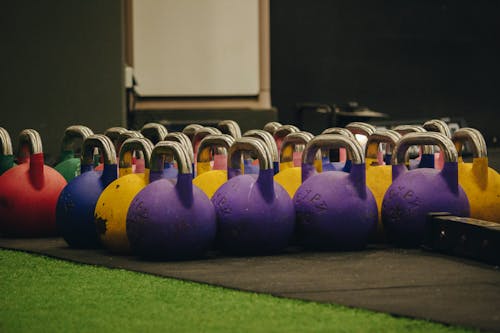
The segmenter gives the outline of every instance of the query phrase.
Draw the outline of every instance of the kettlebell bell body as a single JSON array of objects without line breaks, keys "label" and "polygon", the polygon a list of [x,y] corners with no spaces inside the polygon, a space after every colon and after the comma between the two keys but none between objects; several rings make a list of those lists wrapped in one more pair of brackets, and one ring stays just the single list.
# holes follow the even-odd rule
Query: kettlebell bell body
[{"label": "kettlebell bell body", "polygon": [[[459,155],[458,171],[459,183],[463,188],[468,198],[470,206],[470,216],[474,218],[500,223],[500,176],[498,172],[488,166],[488,161],[486,144],[482,135],[478,130],[471,128],[461,128],[454,133],[452,138]],[[472,163],[464,163],[461,156],[462,148],[466,141],[470,143],[473,153],[473,159]]]},{"label": "kettlebell bell body", "polygon": [[197,187],[192,184],[193,175],[191,162],[185,149],[180,143],[176,142],[163,141],[158,143],[153,150],[151,161],[151,175],[161,172],[162,164],[158,157],[169,154],[175,156],[178,166],[179,173],[175,185],[167,179],[159,179],[152,181],[136,195],[132,201],[127,214],[127,235],[133,253],[143,257],[174,259],[181,259],[197,257],[201,256],[212,246],[216,232],[215,213],[213,205],[205,194]]},{"label": "kettlebell bell body", "polygon": [[[303,154],[302,177],[303,181],[296,193],[293,200],[297,218],[297,236],[300,242],[308,248],[325,249],[354,250],[365,248],[369,236],[377,225],[377,208],[375,200],[371,192],[366,186],[366,169],[364,161],[364,155],[359,144],[351,138],[336,134],[322,134],[309,141]],[[348,157],[353,162],[350,173],[339,171],[331,171],[316,173],[312,162],[318,149],[337,149],[341,147],[346,148]]]},{"label": "kettlebell bell body", "polygon": [[[61,193],[57,203],[56,219],[58,227],[63,237],[70,247],[89,248],[100,246],[99,236],[96,230],[94,219],[94,212],[97,201],[103,190],[118,176],[115,150],[112,141],[107,137],[103,135],[91,135],[84,140],[82,150],[81,174],[68,183],[68,184]],[[103,171],[97,171],[93,170],[93,151],[97,146],[104,158],[104,164]]]},{"label": "kettlebell bell body", "polygon": [[[427,214],[431,212],[447,212],[459,216],[469,216],[469,205],[466,195],[458,183],[457,152],[450,139],[439,133],[429,132],[425,133],[409,133],[398,141],[392,163],[392,183],[383,197],[381,217],[389,241],[399,246],[408,247],[418,246],[422,241],[424,236]],[[445,162],[442,170],[426,168],[407,170],[405,164],[405,154],[409,146],[416,144],[438,145],[445,157]]]},{"label": "kettlebell bell body", "polygon": [[[119,171],[120,177],[109,184],[102,192],[97,202],[94,213],[94,218],[96,229],[100,237],[101,243],[111,251],[115,253],[126,254],[130,253],[130,247],[126,232],[126,218],[129,206],[135,195],[149,183],[149,168],[150,159],[153,146],[149,140],[144,138],[130,138],[125,141],[121,147],[119,161]],[[143,173],[132,173],[132,153],[135,151],[141,151],[145,161],[145,169]]]},{"label": "kettlebell bell body", "polygon": [[[217,247],[226,253],[245,254],[267,254],[282,251],[288,244],[293,234],[295,217],[291,199],[282,186],[273,181],[274,170],[271,162],[272,158],[267,146],[261,140],[251,137],[243,137],[236,140],[229,150],[228,181],[217,190],[212,198],[217,217]],[[259,161],[259,175],[241,174],[241,156],[243,152],[255,153]]]},{"label": "kettlebell bell body", "polygon": [[[305,145],[313,138],[313,134],[306,132],[296,132],[288,135],[283,139],[281,152],[280,153],[280,172],[274,176],[274,181],[281,185],[287,192],[292,199],[302,182],[301,166],[294,166],[294,157],[295,147],[298,145]],[[318,160],[314,161],[318,163]]]},{"label": "kettlebell bell body", "polygon": [[377,204],[378,214],[378,221],[376,231],[372,238],[374,241],[381,242],[385,240],[385,235],[383,231],[383,226],[381,218],[381,208],[383,198],[392,181],[392,169],[391,165],[379,165],[378,148],[381,143],[385,143],[393,153],[389,154],[392,156],[397,142],[401,137],[400,133],[390,130],[384,131],[376,131],[368,137],[365,156],[366,160],[366,184],[372,193]]},{"label": "kettlebell bell body", "polygon": [[[0,179],[0,220],[1,232],[7,236],[24,237],[34,237],[53,236],[57,235],[56,222],[56,203],[60,193],[66,185],[66,181],[58,172],[44,164],[44,157],[41,140],[39,133],[32,129],[22,130],[19,136],[19,151],[30,151],[29,160],[4,172]],[[28,146],[28,149],[22,148]]]},{"label": "kettlebell bell body", "polygon": [[209,135],[202,139],[199,146],[197,158],[197,176],[193,179],[193,184],[199,187],[207,196],[210,200],[219,187],[227,181],[227,155],[225,159],[226,161],[224,170],[212,170],[210,152],[214,148],[218,150],[223,149],[228,152],[230,147],[234,142],[234,138],[226,134],[222,134],[220,135]]}]

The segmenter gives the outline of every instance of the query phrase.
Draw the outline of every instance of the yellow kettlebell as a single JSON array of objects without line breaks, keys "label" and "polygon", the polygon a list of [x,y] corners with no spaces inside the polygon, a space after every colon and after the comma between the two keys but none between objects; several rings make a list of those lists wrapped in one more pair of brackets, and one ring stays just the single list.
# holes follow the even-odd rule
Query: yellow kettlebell
[{"label": "yellow kettlebell", "polygon": [[377,130],[368,137],[365,150],[366,176],[366,184],[373,194],[377,205],[378,213],[378,222],[376,232],[372,239],[375,241],[383,241],[385,240],[381,218],[381,207],[383,198],[392,181],[392,165],[381,164],[378,155],[380,143],[386,144],[386,151],[391,151],[390,155],[394,155],[392,153],[396,145],[397,141],[401,138],[401,134],[392,130]]},{"label": "yellow kettlebell", "polygon": [[[101,194],[97,202],[94,212],[94,218],[97,225],[101,226],[98,230],[102,244],[111,251],[117,253],[126,254],[130,252],[129,244],[126,231],[126,218],[129,206],[135,195],[149,183],[149,178],[150,160],[153,147],[152,143],[146,138],[131,138],[126,140],[122,143],[119,155],[119,178],[110,183]],[[142,152],[145,163],[144,173],[132,173],[132,158],[134,152]]]},{"label": "yellow kettlebell", "polygon": [[[227,153],[235,140],[232,136],[225,134],[216,134],[204,137],[200,142],[197,157],[197,175],[193,180],[193,184],[197,186],[211,199],[213,195],[221,185],[227,181]],[[213,168],[211,164],[213,156],[215,160],[215,156],[225,157],[225,163],[215,163]],[[212,154],[213,150],[219,154]],[[220,157],[218,161],[223,162]],[[225,150],[225,154],[220,154]]]},{"label": "yellow kettlebell", "polygon": [[[294,154],[296,155],[297,146],[303,146],[302,150],[304,149],[306,144],[314,137],[310,132],[295,132],[287,135],[282,142],[282,148],[280,154],[280,164],[279,168],[280,170],[274,177],[275,182],[279,183],[287,192],[292,199],[294,197],[295,193],[302,183],[301,163],[297,166],[294,162]],[[321,160],[316,159],[315,164],[317,161],[321,169]]]},{"label": "yellow kettlebell", "polygon": [[[493,169],[488,167],[488,161],[486,144],[482,135],[478,130],[471,128],[462,128],[453,133],[452,140],[456,147],[459,154],[458,172],[459,182],[468,197],[470,206],[470,216],[474,218],[500,223],[500,176],[498,172]],[[470,143],[473,154],[473,159],[472,163],[464,163],[461,155],[462,149],[465,143]]]}]

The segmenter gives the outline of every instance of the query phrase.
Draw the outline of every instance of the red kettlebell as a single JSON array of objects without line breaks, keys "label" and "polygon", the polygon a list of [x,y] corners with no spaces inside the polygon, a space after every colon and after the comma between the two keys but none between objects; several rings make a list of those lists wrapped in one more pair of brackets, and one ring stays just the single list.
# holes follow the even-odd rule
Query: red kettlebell
[{"label": "red kettlebell", "polygon": [[203,128],[203,126],[198,124],[190,124],[186,126],[185,126],[181,133],[185,134],[188,137],[191,142],[193,141],[194,135],[197,130],[201,128]]},{"label": "red kettlebell", "polygon": [[276,141],[276,145],[278,150],[278,157],[281,150],[281,145],[283,140],[288,134],[298,132],[300,131],[300,129],[293,125],[282,125],[275,130],[273,134],[274,140]]},{"label": "red kettlebell", "polygon": [[218,129],[223,133],[221,134],[227,134],[231,136],[235,139],[240,138],[241,136],[241,130],[237,122],[236,122],[232,120],[222,120],[224,121],[220,121],[217,125]]},{"label": "red kettlebell", "polygon": [[0,206],[1,228],[2,233],[10,236],[25,237],[39,237],[56,235],[56,204],[59,196],[66,184],[65,178],[52,168],[45,165],[41,139],[39,133],[32,129],[22,130],[19,136],[19,145],[20,151],[30,151],[29,161],[8,170],[0,177]]},{"label": "red kettlebell", "polygon": [[147,123],[141,128],[140,133],[145,137],[151,141],[154,145],[161,141],[163,141],[165,137],[168,133],[167,129],[162,125],[158,123]]},{"label": "red kettlebell", "polygon": [[283,126],[282,124],[278,122],[272,121],[273,122],[269,122],[264,125],[263,130],[264,130],[272,135],[274,135],[274,133],[279,127]]},{"label": "red kettlebell", "polygon": [[0,127],[0,149],[1,147],[0,154],[0,176],[7,170],[14,166],[14,158],[12,146],[11,139],[9,134],[4,128]]}]

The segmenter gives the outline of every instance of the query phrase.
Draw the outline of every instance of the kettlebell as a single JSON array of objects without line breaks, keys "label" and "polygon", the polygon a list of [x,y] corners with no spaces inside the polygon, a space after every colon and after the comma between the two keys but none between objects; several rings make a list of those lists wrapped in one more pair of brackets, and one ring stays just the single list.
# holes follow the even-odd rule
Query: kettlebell
[{"label": "kettlebell", "polygon": [[301,131],[296,126],[292,125],[282,125],[275,130],[273,134],[274,140],[275,140],[278,152],[278,157],[281,150],[281,145],[283,140],[288,134]]},{"label": "kettlebell", "polygon": [[[202,139],[199,146],[197,158],[197,174],[192,183],[197,186],[211,199],[216,190],[224,183],[227,181],[227,153],[230,147],[234,143],[234,139],[231,135],[224,134],[209,135]],[[223,156],[226,158],[225,169],[213,169],[211,165],[211,150],[216,149],[220,150],[221,147],[224,151],[225,149],[226,155],[212,155],[215,156]]]},{"label": "kettlebell", "polygon": [[[302,184],[297,191],[293,199],[297,221],[297,236],[299,240],[305,247],[321,249],[357,250],[365,247],[369,236],[377,226],[377,207],[373,195],[366,185],[366,171],[364,155],[360,143],[346,136],[335,134],[321,134],[309,141],[303,153],[302,176]],[[319,149],[338,149],[345,148],[352,165],[349,173],[341,171],[330,171],[317,173],[314,166],[314,159]]]},{"label": "kettlebell", "polygon": [[154,144],[158,143],[160,141],[164,140],[165,137],[168,133],[167,129],[162,125],[158,123],[147,123],[141,128],[140,132],[144,137],[148,139]]},{"label": "kettlebell", "polygon": [[[124,130],[120,127],[115,127],[110,129],[106,130],[105,135],[112,140],[115,151],[118,154],[121,148],[122,143],[130,138],[141,138],[144,136],[140,132],[131,130]],[[133,171],[137,170],[139,172],[143,172],[144,168],[144,163],[141,159],[138,164],[134,155],[132,158],[133,167]],[[101,162],[100,164],[95,167],[94,171],[103,171],[105,165]],[[116,156],[118,159],[118,155]]]},{"label": "kettlebell", "polygon": [[392,169],[391,165],[380,163],[379,154],[379,144],[386,143],[386,150],[394,151],[397,141],[402,137],[398,132],[391,130],[377,130],[368,137],[365,153],[366,175],[366,184],[374,196],[378,210],[378,222],[376,231],[372,238],[374,240],[378,242],[385,241],[385,235],[383,231],[383,227],[381,217],[381,208],[384,195],[392,182]]},{"label": "kettlebell", "polygon": [[[103,190],[112,182],[117,179],[118,173],[115,148],[111,139],[104,135],[99,134],[89,136],[84,140],[82,148],[81,174],[70,181],[60,194],[57,204],[56,217],[57,225],[64,239],[70,247],[85,248],[97,247],[100,245],[99,236],[96,231],[94,220],[94,212],[97,201]],[[94,148],[98,148],[103,158],[104,164],[103,171],[96,171],[93,167],[93,156]]]},{"label": "kettlebell", "polygon": [[[500,223],[500,176],[498,172],[488,166],[487,148],[483,136],[478,130],[471,128],[461,128],[454,133],[452,138],[458,153],[458,179],[468,198],[470,206],[470,216],[474,218]],[[464,163],[462,156],[462,148],[468,142],[474,155],[471,163]]]},{"label": "kettlebell", "polygon": [[[469,204],[466,196],[458,181],[457,151],[452,141],[440,133],[430,132],[420,133],[416,132],[405,135],[397,142],[392,161],[392,182],[385,194],[382,203],[382,209],[381,213],[383,226],[389,241],[399,246],[408,247],[418,246],[422,241],[424,236],[427,214],[431,212],[448,212],[453,215],[460,216],[469,216]],[[405,164],[405,156],[408,148],[413,145],[438,145],[445,158],[444,169],[421,168],[408,170]]]},{"label": "kettlebell", "polygon": [[[193,177],[195,177],[195,173],[194,166],[195,168],[194,157],[194,153],[192,143],[188,136],[181,132],[171,132],[166,135],[163,141],[171,141],[180,143],[185,149],[189,159],[192,165],[193,173]],[[170,162],[166,160],[164,162],[164,167],[163,178],[167,178],[176,181],[178,173],[174,160]]]},{"label": "kettlebell", "polygon": [[205,194],[197,187],[192,184],[193,175],[190,162],[186,151],[180,143],[169,141],[161,141],[154,147],[151,158],[151,175],[161,173],[163,166],[162,156],[173,156],[177,162],[179,173],[175,185],[167,179],[160,179],[153,181],[139,192],[132,201],[127,214],[127,235],[133,253],[143,257],[148,257],[172,259],[182,259],[202,256],[212,246],[216,233],[215,211],[213,205]]},{"label": "kettlebell", "polygon": [[270,122],[269,122],[264,125],[263,130],[264,130],[272,135],[273,135],[277,128],[281,127],[282,125],[281,123],[274,121]]},{"label": "kettlebell", "polygon": [[44,165],[44,157],[40,135],[35,129],[25,129],[19,133],[19,150],[30,154],[27,162],[11,168],[4,172],[0,178],[0,221],[1,231],[5,236],[26,237],[40,237],[56,235],[55,210],[57,199],[66,184],[65,179],[51,167]]},{"label": "kettlebell", "polygon": [[220,121],[217,125],[218,129],[220,130],[222,134],[226,134],[231,136],[236,139],[240,137],[241,137],[241,130],[237,122],[236,122],[232,120],[222,120],[224,121]]},{"label": "kettlebell", "polygon": [[280,155],[280,171],[274,177],[274,181],[281,185],[287,192],[292,199],[302,182],[301,166],[294,166],[294,148],[298,145],[306,145],[314,136],[308,132],[295,132],[286,136],[282,143],[282,149]]},{"label": "kettlebell", "polygon": [[9,133],[4,128],[0,127],[0,143],[1,147],[0,154],[0,176],[7,170],[11,168],[15,165],[14,160],[13,150],[11,140]]},{"label": "kettlebell", "polygon": [[[408,153],[410,157],[408,163],[408,168],[411,170],[417,168],[434,168],[435,163],[434,152],[434,146],[423,146],[421,147],[413,146],[408,149]],[[404,136],[409,133],[422,132],[426,132],[428,131],[421,126],[417,125],[398,125],[393,130]],[[387,156],[386,164],[391,164],[392,155]]]},{"label": "kettlebell", "polygon": [[[323,161],[322,166],[322,171],[329,171],[340,170],[348,172],[350,170],[351,162],[347,163],[346,152],[345,148],[341,148],[337,150],[329,150],[321,152]],[[332,127],[324,130],[321,134],[338,134],[342,135],[347,136],[353,139],[356,139],[353,133],[349,130],[345,128],[337,127]]]},{"label": "kettlebell", "polygon": [[75,148],[81,151],[81,147],[75,147],[75,143],[79,138],[81,142],[94,133],[90,128],[80,125],[74,125],[66,128],[62,141],[60,162],[55,166],[55,170],[59,172],[65,179],[68,182],[80,174],[80,158],[75,156]]},{"label": "kettlebell", "polygon": [[203,128],[203,126],[198,124],[190,124],[186,126],[185,126],[182,132],[184,134],[189,138],[192,143],[194,136],[194,135],[197,129]]},{"label": "kettlebell", "polygon": [[[218,134],[223,134],[217,128],[211,127],[203,127],[195,131],[192,142],[193,148],[194,156],[197,156],[198,152],[199,145],[201,141],[205,136],[209,135]],[[196,167],[196,159],[194,159],[195,165]]]},{"label": "kettlebell", "polygon": [[[101,243],[112,252],[124,254],[130,253],[130,248],[126,232],[126,218],[128,209],[131,202],[135,195],[149,183],[149,166],[153,145],[149,139],[143,138],[129,138],[122,145],[119,156],[119,178],[110,183],[102,192],[96,204],[94,212],[94,220],[96,229],[100,238]],[[132,173],[132,156],[134,151],[140,151],[143,155],[145,162],[145,169],[143,173]]]},{"label": "kettlebell", "polygon": [[[267,254],[281,251],[287,246],[293,234],[295,215],[291,200],[284,188],[273,180],[274,171],[271,161],[271,155],[267,147],[261,140],[251,137],[243,137],[236,140],[230,148],[228,158],[228,180],[217,190],[212,198],[217,217],[217,247],[226,253],[243,254]],[[242,152],[250,152],[256,155],[260,165],[258,175],[241,174]]]},{"label": "kettlebell", "polygon": [[[254,130],[249,130],[244,133],[244,137],[253,137],[261,140],[269,150],[271,154],[273,169],[275,174],[279,172],[280,162],[279,158],[279,154],[275,139],[267,132],[263,130],[253,129]],[[246,158],[244,153],[244,174],[259,174],[259,163],[257,159],[254,160]]]},{"label": "kettlebell", "polygon": [[[431,119],[433,120],[426,121],[423,125],[424,128],[428,131],[438,132],[441,133],[447,137],[451,139],[451,132],[447,124],[443,120],[437,119]],[[434,153],[435,164],[435,168],[441,170],[443,166],[444,162],[444,159],[442,155],[438,149],[438,151]]]}]

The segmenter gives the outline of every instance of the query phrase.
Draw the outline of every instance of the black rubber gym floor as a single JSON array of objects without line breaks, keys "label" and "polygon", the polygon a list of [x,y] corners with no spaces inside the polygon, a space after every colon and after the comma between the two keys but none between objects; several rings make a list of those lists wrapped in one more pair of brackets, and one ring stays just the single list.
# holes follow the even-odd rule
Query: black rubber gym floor
[{"label": "black rubber gym floor", "polygon": [[0,247],[42,254],[76,262],[130,270],[210,284],[241,290],[271,294],[276,296],[323,302],[328,302],[400,315],[487,330],[500,331],[500,268],[458,258],[436,254],[417,249],[373,248],[358,252],[299,252],[291,250],[283,255],[252,257],[227,257],[213,254],[202,260],[174,262],[153,262],[141,260],[135,257],[111,255],[106,250],[71,250],[61,238],[41,239],[12,239],[0,238]]}]

